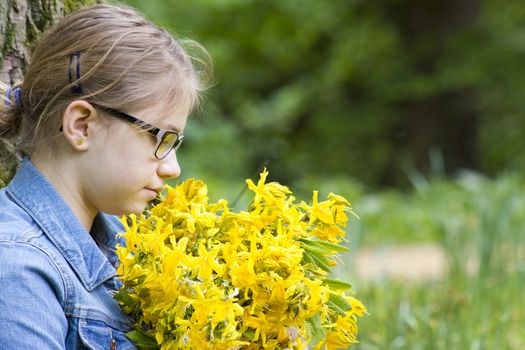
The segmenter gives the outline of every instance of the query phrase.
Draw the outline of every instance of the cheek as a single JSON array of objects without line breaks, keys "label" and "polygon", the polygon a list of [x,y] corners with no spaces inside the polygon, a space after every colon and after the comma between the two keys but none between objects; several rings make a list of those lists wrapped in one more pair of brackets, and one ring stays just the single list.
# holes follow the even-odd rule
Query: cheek
[{"label": "cheek", "polygon": [[103,143],[103,147],[108,155],[110,155],[111,160],[119,163],[124,166],[127,164],[134,165],[137,163],[142,163],[154,157],[154,151],[155,145],[150,135],[131,128],[124,124],[123,127],[113,131],[108,132],[108,135]]},{"label": "cheek", "polygon": [[85,156],[81,164],[84,169],[84,195],[89,204],[102,211],[116,215],[128,214],[132,212],[139,213],[143,211],[148,201],[143,189],[152,183],[152,179],[156,176],[156,160],[153,155],[152,142],[142,134],[133,134],[118,132],[108,132],[108,137],[96,139]]},{"label": "cheek", "polygon": [[92,150],[90,159],[92,182],[100,186],[99,190],[106,192],[117,192],[124,193],[127,191],[135,191],[147,185],[151,178],[155,173],[155,161],[152,148],[147,138],[143,139],[139,137],[132,138],[122,133],[117,133],[109,136],[107,140],[97,147]]},{"label": "cheek", "polygon": [[91,205],[101,211],[115,215],[122,215],[132,213],[139,213],[144,210],[148,200],[144,192],[144,188],[147,184],[147,175],[136,170],[133,170],[129,167],[114,167],[101,174],[97,181],[91,182],[91,186],[88,190]]}]

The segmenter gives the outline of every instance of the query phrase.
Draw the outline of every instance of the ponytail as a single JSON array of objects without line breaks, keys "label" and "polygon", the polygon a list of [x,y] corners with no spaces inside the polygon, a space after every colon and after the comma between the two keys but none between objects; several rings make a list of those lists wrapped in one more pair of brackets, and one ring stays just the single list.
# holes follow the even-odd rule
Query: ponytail
[{"label": "ponytail", "polygon": [[22,106],[22,93],[20,84],[13,86],[0,82],[0,138],[11,139],[15,138],[19,133],[21,128],[23,111]]}]

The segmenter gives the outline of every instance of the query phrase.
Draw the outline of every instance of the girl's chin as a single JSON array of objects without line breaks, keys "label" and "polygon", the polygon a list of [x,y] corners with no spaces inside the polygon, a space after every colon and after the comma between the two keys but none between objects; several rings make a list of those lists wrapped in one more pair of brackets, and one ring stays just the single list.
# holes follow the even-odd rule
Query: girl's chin
[{"label": "girl's chin", "polygon": [[139,215],[143,213],[146,208],[148,202],[144,201],[146,202],[140,203],[136,203],[127,207],[123,208],[121,208],[117,211],[112,213],[107,213],[109,214],[119,216],[128,215],[132,214]]},{"label": "girl's chin", "polygon": [[134,214],[138,215],[143,213],[147,207],[149,203],[153,201],[157,196],[157,192],[151,191],[151,192],[155,193],[155,196],[149,195],[147,191],[142,191],[133,196],[128,197],[127,200],[120,200],[117,206],[110,208],[106,208],[106,210],[101,210],[108,214],[113,215],[120,216]]}]

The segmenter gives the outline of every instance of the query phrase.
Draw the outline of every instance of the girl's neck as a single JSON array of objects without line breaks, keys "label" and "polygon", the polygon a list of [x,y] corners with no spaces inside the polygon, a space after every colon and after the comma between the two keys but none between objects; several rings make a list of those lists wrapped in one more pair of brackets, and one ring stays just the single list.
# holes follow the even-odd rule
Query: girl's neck
[{"label": "girl's neck", "polygon": [[71,166],[66,166],[65,162],[52,161],[49,157],[46,157],[45,161],[40,157],[31,156],[31,161],[34,165],[53,186],[68,205],[79,221],[86,229],[89,233],[94,219],[97,213],[97,210],[88,206],[81,192],[81,187],[75,172],[71,170]]}]

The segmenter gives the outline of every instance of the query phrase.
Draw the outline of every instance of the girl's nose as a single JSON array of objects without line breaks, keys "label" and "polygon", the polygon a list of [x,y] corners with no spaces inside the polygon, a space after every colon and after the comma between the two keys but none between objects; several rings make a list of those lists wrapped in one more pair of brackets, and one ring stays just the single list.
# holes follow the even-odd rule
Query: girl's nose
[{"label": "girl's nose", "polygon": [[172,150],[165,158],[161,160],[158,166],[157,173],[161,178],[166,179],[174,179],[179,177],[181,173],[181,169],[177,159],[176,151]]}]

